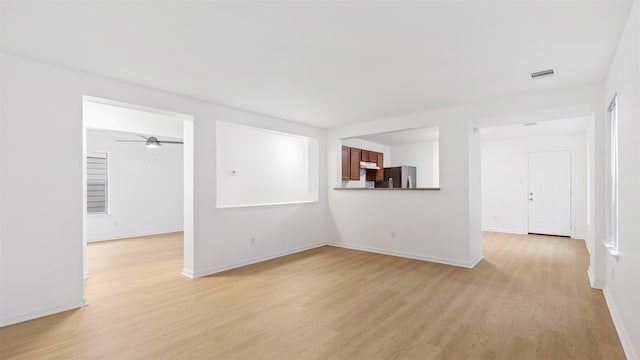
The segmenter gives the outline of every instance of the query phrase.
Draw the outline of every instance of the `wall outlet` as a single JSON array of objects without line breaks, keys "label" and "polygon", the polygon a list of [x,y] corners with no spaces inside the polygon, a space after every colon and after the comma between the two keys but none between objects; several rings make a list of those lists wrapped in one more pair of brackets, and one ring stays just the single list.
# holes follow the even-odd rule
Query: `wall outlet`
[{"label": "wall outlet", "polygon": [[251,237],[251,241],[250,239],[252,245],[255,244],[255,237]]},{"label": "wall outlet", "polygon": [[392,231],[391,234],[391,238],[394,239],[396,238],[396,232]]}]

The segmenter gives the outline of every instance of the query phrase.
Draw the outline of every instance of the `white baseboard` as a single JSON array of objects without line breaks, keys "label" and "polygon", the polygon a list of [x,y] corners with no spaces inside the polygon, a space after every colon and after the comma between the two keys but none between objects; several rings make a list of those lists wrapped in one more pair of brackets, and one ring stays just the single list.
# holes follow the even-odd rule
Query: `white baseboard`
[{"label": "white baseboard", "polygon": [[591,257],[591,250],[589,241],[586,239],[584,239],[585,242],[585,246],[588,252],[590,257]]},{"label": "white baseboard", "polygon": [[107,241],[123,239],[130,238],[146,236],[166,234],[178,232],[182,232],[184,230],[181,228],[177,229],[172,229],[160,231],[154,231],[138,232],[121,234],[103,237],[88,239],[87,242],[89,243]]},{"label": "white baseboard", "polygon": [[194,273],[195,272],[191,269],[183,268],[182,273],[180,273],[184,276],[192,279],[195,278]]},{"label": "white baseboard", "polygon": [[84,271],[86,272],[83,272],[83,278],[90,278],[91,276],[89,272],[88,271]]},{"label": "white baseboard", "polygon": [[590,266],[587,271],[587,273],[589,280],[590,286],[595,289],[600,289],[601,291],[604,287],[604,284],[600,284],[602,283],[596,281],[592,270]]},{"label": "white baseboard", "polygon": [[67,304],[52,307],[44,308],[17,315],[7,317],[0,320],[0,327],[2,327],[26,321],[41,317],[50,315],[79,308],[88,305],[84,298],[82,300]]},{"label": "white baseboard", "polygon": [[378,248],[368,246],[340,243],[333,243],[331,242],[327,245],[345,248],[388,255],[401,257],[438,263],[448,265],[468,268],[472,268],[483,259],[483,255],[472,261],[468,261],[435,257],[412,253]]},{"label": "white baseboard", "polygon": [[[495,228],[482,228],[483,233],[484,232],[495,232],[513,234],[514,234],[524,235],[529,234],[525,231],[511,229]],[[586,242],[586,236],[581,234],[575,234],[571,236],[572,239],[585,240]]]},{"label": "white baseboard", "polygon": [[511,229],[493,228],[482,228],[482,231],[491,232],[507,233],[511,234],[515,234],[524,235],[528,233],[518,230]]},{"label": "white baseboard", "polygon": [[484,259],[484,257],[485,256],[481,255],[474,260],[470,262],[470,266],[467,268],[474,268],[478,263]]},{"label": "white baseboard", "polygon": [[324,242],[322,242],[288,250],[255,257],[228,264],[191,271],[184,269],[182,273],[184,276],[194,278],[201,277],[249,265],[288,255],[320,247],[328,245]]},{"label": "white baseboard", "polygon": [[638,360],[635,350],[634,350],[628,334],[625,328],[621,318],[615,306],[612,296],[606,287],[603,292],[610,313],[615,327],[623,347],[623,349],[628,360]]}]

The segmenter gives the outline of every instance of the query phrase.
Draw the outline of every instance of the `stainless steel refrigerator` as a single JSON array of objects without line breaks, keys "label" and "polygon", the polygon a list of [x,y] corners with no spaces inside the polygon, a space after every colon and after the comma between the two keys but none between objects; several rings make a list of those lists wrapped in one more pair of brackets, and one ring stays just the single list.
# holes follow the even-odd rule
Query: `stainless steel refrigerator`
[{"label": "stainless steel refrigerator", "polygon": [[[374,183],[376,188],[387,188],[391,187],[396,188],[416,188],[416,166],[398,166],[396,167],[390,167],[384,168],[384,181]],[[392,186],[389,186],[390,182],[392,183]]]}]

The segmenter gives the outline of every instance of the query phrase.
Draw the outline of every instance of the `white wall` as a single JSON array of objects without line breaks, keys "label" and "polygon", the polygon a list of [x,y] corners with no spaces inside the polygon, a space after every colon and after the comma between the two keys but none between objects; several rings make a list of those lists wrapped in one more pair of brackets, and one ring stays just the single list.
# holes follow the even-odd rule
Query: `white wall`
[{"label": "white wall", "polygon": [[593,253],[594,239],[594,231],[593,227],[594,217],[594,206],[595,190],[594,186],[595,170],[595,162],[594,125],[594,119],[590,119],[588,123],[586,137],[586,154],[587,158],[586,163],[587,170],[586,187],[587,196],[586,209],[586,233],[585,240],[587,248],[590,253]]},{"label": "white wall", "polygon": [[[342,139],[342,145],[345,146],[383,153],[383,161],[384,167],[390,166],[390,160],[391,156],[390,151],[390,146],[358,138]],[[366,169],[360,169],[360,180],[341,180],[341,187],[348,188],[355,188],[374,187],[374,181],[366,181]],[[336,165],[341,165],[341,151],[339,150],[336,155],[339,159]],[[339,170],[341,172],[341,166]]]},{"label": "white wall", "polygon": [[402,144],[392,145],[390,150],[391,156],[390,166],[400,166],[407,165],[416,167],[416,177],[417,179],[416,186],[425,188],[438,187],[438,164],[437,157],[439,156],[438,151],[439,142],[424,142],[422,143]]},{"label": "white wall", "polygon": [[108,152],[108,214],[89,214],[87,218],[87,234],[89,242],[182,231],[183,227],[183,146],[167,144],[154,149],[147,149],[144,143],[134,143],[116,142],[124,136],[109,132],[90,130],[87,136],[87,150]]},{"label": "white wall", "polygon": [[251,206],[271,204],[317,201],[318,191],[318,181],[310,178],[311,169],[318,169],[317,141],[304,137],[223,122],[217,122],[216,144],[217,148],[217,207]]},{"label": "white wall", "polygon": [[[605,84],[605,92],[603,102],[603,111],[617,93],[619,137],[619,156],[618,160],[619,194],[618,204],[619,224],[619,257],[614,257],[603,251],[606,265],[606,277],[605,294],[628,359],[638,359],[640,355],[640,204],[640,1],[635,0]],[[596,238],[594,246],[602,248],[602,238]]]},{"label": "white wall", "polygon": [[[463,266],[472,266],[482,257],[481,236],[480,167],[480,136],[473,130],[475,125],[485,127],[511,124],[522,121],[531,122],[594,115],[594,107],[601,95],[601,86],[589,86],[538,93],[417,113],[360,123],[329,130],[329,161],[328,174],[330,187],[340,184],[339,159],[340,139],[430,126],[439,126],[440,191],[369,191],[329,190],[329,243],[334,245],[415,258]],[[604,114],[596,114],[600,120]]]},{"label": "white wall", "polygon": [[473,123],[467,123],[467,129],[468,147],[467,147],[469,163],[468,178],[468,189],[467,193],[468,201],[468,247],[469,259],[474,259],[478,257],[478,254],[482,255],[482,235],[479,229],[481,229],[481,206],[482,202],[481,191],[481,138],[479,130]]},{"label": "white wall", "polygon": [[587,175],[586,164],[586,133],[575,134],[565,134],[482,141],[482,230],[526,234],[528,226],[528,153],[537,151],[560,150],[571,149],[572,165],[571,173],[572,177],[572,237],[586,239],[587,225],[586,201],[587,197],[586,182]]},{"label": "white wall", "polygon": [[[179,96],[8,55],[1,55],[0,62],[2,105],[0,109],[0,160],[2,164],[0,250],[0,324],[8,324],[80,306],[84,303],[82,289],[82,250],[83,212],[82,189],[83,145],[82,96],[86,95],[180,113],[193,115],[194,170],[194,244],[185,244],[185,275],[198,276],[300,250],[326,244],[326,131],[316,128]],[[318,203],[245,209],[216,209],[216,165],[215,120],[221,120],[312,137],[319,140],[320,155],[320,195]],[[31,160],[42,153],[45,145],[49,160],[34,168]],[[48,181],[42,185],[41,173],[48,173]],[[56,204],[54,211],[41,204]]]},{"label": "white wall", "polygon": [[[328,148],[323,130],[191,99],[2,54],[0,61],[2,104],[0,108],[0,225],[0,324],[6,324],[76,307],[82,305],[82,96],[86,94],[193,115],[195,154],[194,181],[195,255],[185,246],[185,252],[193,256],[193,267],[184,269],[187,274],[200,275],[325,243],[327,238],[334,244],[468,266],[480,258],[479,225],[472,217],[480,214],[474,183],[480,172],[471,166],[480,148],[470,130],[470,123],[494,124],[507,123],[517,116],[528,121],[595,114],[595,133],[600,136],[604,114],[602,87],[594,86],[551,91],[379,120],[332,130]],[[327,193],[321,190],[319,203],[245,209],[216,209],[215,172],[215,120],[223,120],[319,138],[321,153],[320,188],[325,190],[340,183],[338,168],[340,138],[427,126],[440,125],[441,191],[391,191],[369,192],[329,190],[329,225],[325,222]],[[631,339],[637,344],[638,269],[637,227],[638,193],[638,168],[630,161],[638,159],[638,123],[628,119],[637,119],[638,79],[634,66],[637,62],[638,7],[636,3],[632,16],[634,29],[626,31],[607,86],[607,99],[615,88],[624,103],[636,105],[624,113],[620,168],[625,180],[620,184],[621,196],[628,199],[621,203],[621,246],[623,253],[617,266],[613,258],[608,266],[616,273],[608,287]],[[49,173],[49,182],[43,187],[29,159],[42,154],[41,144],[46,144],[50,160],[37,170]],[[601,196],[601,179],[594,184],[596,207]],[[600,233],[601,221],[596,212],[594,217],[595,237]],[[48,211],[41,203],[56,204],[57,211]],[[602,139],[596,137],[595,151],[601,150]],[[596,161],[595,175],[602,172],[602,164]],[[396,239],[389,236],[395,229]]]},{"label": "white wall", "polygon": [[[471,254],[469,231],[469,174],[468,159],[469,143],[468,122],[464,120],[437,121],[441,116],[426,120],[421,118],[416,122],[408,121],[404,124],[394,119],[378,124],[371,122],[347,128],[333,129],[330,134],[334,141],[330,148],[339,149],[339,138],[357,134],[370,134],[403,129],[392,127],[405,125],[405,129],[418,127],[439,125],[441,166],[440,171],[442,191],[387,191],[365,192],[342,190],[332,190],[329,195],[330,213],[329,243],[333,245],[434,261],[463,266],[473,266],[482,256],[480,247],[475,248],[475,253]],[[334,161],[329,164],[330,181],[339,181],[338,163]],[[479,226],[475,231],[480,234]]]},{"label": "white wall", "polygon": [[130,133],[152,135],[162,137],[183,138],[183,123],[182,118],[174,114],[161,113],[156,110],[146,109],[138,108],[137,110],[135,105],[128,105],[128,107],[123,107],[107,100],[85,97],[83,104],[83,115],[86,128],[92,128],[128,132]]}]

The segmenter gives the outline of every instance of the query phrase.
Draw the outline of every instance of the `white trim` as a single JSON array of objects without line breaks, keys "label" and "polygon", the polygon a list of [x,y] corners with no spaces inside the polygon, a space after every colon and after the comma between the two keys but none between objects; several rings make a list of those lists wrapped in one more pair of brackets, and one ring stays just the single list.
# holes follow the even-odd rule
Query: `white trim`
[{"label": "white trim", "polygon": [[584,243],[585,241],[585,246],[589,254],[590,259],[591,259],[592,253],[590,245],[591,244],[590,241],[587,240],[585,236]]},{"label": "white trim", "polygon": [[605,247],[609,254],[610,255],[617,259],[619,258],[620,254],[620,253],[617,247],[614,246],[606,240],[604,239],[601,240],[604,247]]},{"label": "white trim", "polygon": [[618,257],[619,259],[620,254],[619,250],[615,247],[609,244],[610,245],[605,245],[605,247],[610,255],[617,259]]},{"label": "white trim", "polygon": [[595,279],[595,275],[594,275],[591,267],[589,267],[587,271],[587,273],[589,280],[590,286],[595,289],[603,289],[605,284],[603,283],[597,282]]},{"label": "white trim", "polygon": [[97,97],[88,95],[83,95],[82,98],[83,101],[105,105],[138,111],[167,116],[168,117],[174,117],[179,119],[183,119],[186,117],[191,117],[191,115],[185,113],[181,113],[177,112],[139,105],[127,102],[119,101],[101,97]]},{"label": "white trim", "polygon": [[638,358],[633,348],[628,334],[625,328],[621,318],[615,306],[612,296],[607,287],[603,291],[606,304],[607,304],[610,314],[619,337],[624,351],[627,359],[632,360],[637,360]]},{"label": "white trim", "polygon": [[91,157],[98,158],[107,159],[107,152],[105,151],[93,151],[87,150],[86,157]]},{"label": "white trim", "polygon": [[88,271],[84,271],[83,274],[83,278],[90,278],[91,276],[89,272]]},{"label": "white trim", "polygon": [[509,229],[497,228],[492,228],[488,227],[481,230],[484,232],[495,232],[513,234],[526,235],[527,233],[520,230]]},{"label": "white trim", "polygon": [[43,308],[25,313],[17,315],[7,317],[0,320],[0,327],[8,326],[13,324],[30,320],[37,318],[46,316],[79,308],[88,305],[85,299],[81,299],[80,301],[52,307]]},{"label": "white trim", "polygon": [[481,255],[474,260],[470,262],[468,268],[473,268],[485,258],[483,257],[485,256]]},{"label": "white trim", "polygon": [[195,272],[191,269],[183,268],[182,272],[181,274],[186,277],[191,279],[195,278],[194,273]]},{"label": "white trim", "polygon": [[271,203],[258,203],[254,204],[232,205],[217,205],[215,209],[230,209],[242,208],[265,207],[273,207],[291,205],[309,204],[314,203],[319,203],[319,200],[302,200],[300,201],[281,202]]},{"label": "white trim", "polygon": [[605,132],[606,136],[605,147],[605,165],[607,174],[605,184],[605,240],[604,238],[606,248],[612,256],[618,256],[619,224],[619,139],[618,124],[617,101],[617,94],[614,95],[607,109]]},{"label": "white trim", "polygon": [[88,243],[91,243],[105,241],[118,240],[132,238],[147,236],[158,235],[169,234],[179,232],[183,232],[183,227],[178,229],[172,229],[160,231],[140,232],[124,234],[110,236],[91,239],[88,239]]},{"label": "white trim", "polygon": [[326,246],[327,242],[322,242],[279,252],[247,259],[228,264],[201,269],[197,269],[193,271],[184,268],[182,274],[187,277],[196,278],[205,276],[253,264],[273,259],[292,254],[324,246]]},{"label": "white trim", "polygon": [[472,268],[483,259],[482,255],[478,258],[471,261],[467,261],[455,259],[440,258],[405,252],[392,250],[383,249],[360,245],[341,243],[330,243],[327,245],[356,250],[376,253],[386,255],[395,256],[425,261],[466,268]]},{"label": "white trim", "polygon": [[[519,230],[498,228],[486,227],[481,230],[484,232],[495,232],[512,234],[516,234],[525,235],[529,233]],[[586,235],[579,234],[575,234],[570,237],[573,239],[582,240],[586,241]]]},{"label": "white trim", "polygon": [[609,255],[613,256],[615,258],[619,258],[620,254],[619,250],[616,248],[612,246],[606,246],[607,252],[608,250]]}]

